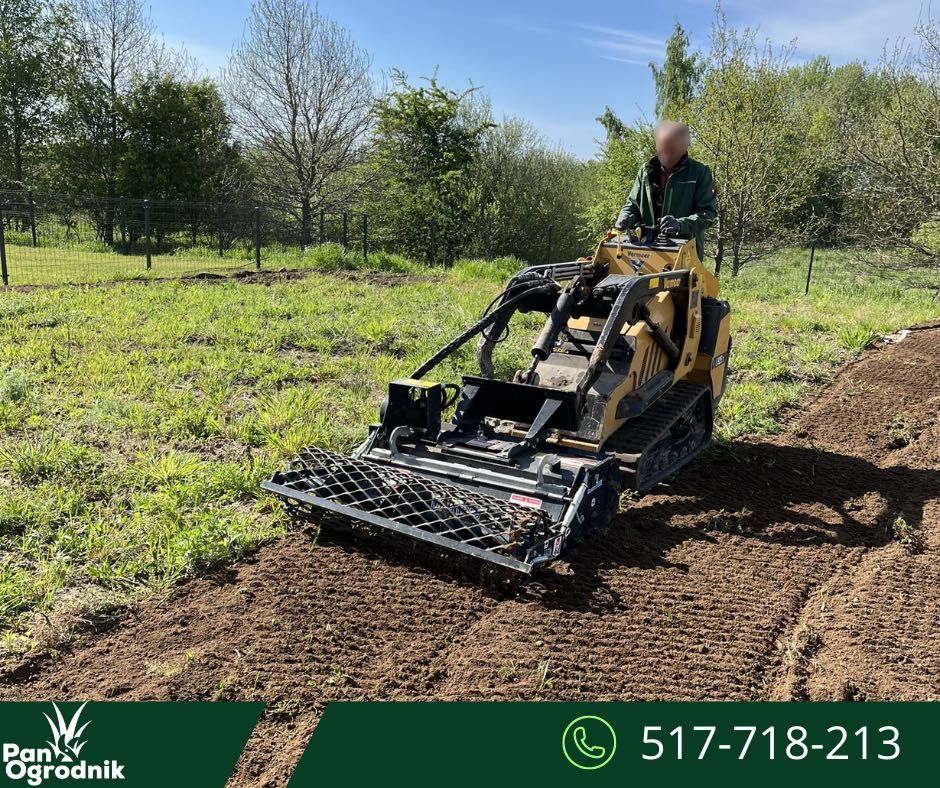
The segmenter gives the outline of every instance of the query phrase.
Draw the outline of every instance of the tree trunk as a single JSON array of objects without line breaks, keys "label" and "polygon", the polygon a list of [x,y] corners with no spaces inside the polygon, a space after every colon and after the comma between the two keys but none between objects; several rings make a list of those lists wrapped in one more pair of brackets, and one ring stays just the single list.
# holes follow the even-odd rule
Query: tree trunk
[{"label": "tree trunk", "polygon": [[719,211],[718,218],[718,232],[716,240],[716,252],[714,257],[715,265],[714,274],[717,278],[720,275],[722,264],[725,253],[724,214]]},{"label": "tree trunk", "polygon": [[312,213],[310,196],[304,195],[301,200],[301,247],[306,248],[310,242],[310,234]]},{"label": "tree trunk", "polygon": [[114,201],[110,196],[108,199],[103,221],[103,242],[109,245],[113,245],[114,241],[114,222],[115,218]]},{"label": "tree trunk", "polygon": [[736,231],[735,236],[732,240],[732,278],[737,277],[741,267],[741,247],[743,239],[743,235]]},{"label": "tree trunk", "polygon": [[14,171],[13,176],[14,184],[14,188],[20,189],[24,188],[23,179],[22,137],[21,131],[19,127],[19,120],[15,118],[14,135]]},{"label": "tree trunk", "polygon": [[731,240],[732,248],[732,278],[737,276],[742,266],[741,257],[741,253],[746,227],[745,229],[743,218],[743,210],[739,209],[739,215],[734,227]]},{"label": "tree trunk", "polygon": [[[116,188],[114,183],[116,168],[116,163],[112,161],[109,164],[109,171],[106,189],[107,204],[102,219],[102,240],[106,243],[113,246],[114,242],[114,235]],[[110,85],[111,106],[110,130],[111,136],[108,147],[110,158],[114,157],[119,133],[116,107],[117,103],[117,94],[116,79],[112,70]]]}]

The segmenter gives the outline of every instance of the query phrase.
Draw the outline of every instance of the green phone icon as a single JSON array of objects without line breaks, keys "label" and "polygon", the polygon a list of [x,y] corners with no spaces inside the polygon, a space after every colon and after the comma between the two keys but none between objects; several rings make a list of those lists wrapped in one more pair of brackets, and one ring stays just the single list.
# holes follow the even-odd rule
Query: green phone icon
[{"label": "green phone icon", "polygon": [[576,747],[580,753],[589,758],[598,759],[603,758],[606,754],[606,748],[600,745],[594,746],[587,744],[587,732],[583,726],[579,726],[574,729],[572,736]]},{"label": "green phone icon", "polygon": [[611,760],[616,749],[616,734],[608,722],[602,718],[592,715],[584,715],[570,722],[564,730],[562,741],[564,755],[571,764],[579,769],[590,770],[601,768]]}]

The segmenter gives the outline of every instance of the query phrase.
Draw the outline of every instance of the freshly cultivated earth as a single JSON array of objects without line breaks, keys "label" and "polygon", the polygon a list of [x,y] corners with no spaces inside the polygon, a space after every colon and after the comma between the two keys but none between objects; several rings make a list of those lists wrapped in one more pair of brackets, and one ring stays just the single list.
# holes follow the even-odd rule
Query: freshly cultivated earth
[{"label": "freshly cultivated earth", "polygon": [[788,418],[781,435],[720,446],[669,485],[627,506],[608,534],[578,547],[523,591],[502,595],[345,541],[298,530],[258,552],[252,560],[142,605],[107,631],[82,636],[63,654],[26,660],[0,676],[0,699],[261,699],[269,705],[233,776],[232,785],[284,785],[326,703],[338,699],[821,699],[940,699],[940,326],[915,329],[906,339],[871,352],[842,370],[831,386]]}]

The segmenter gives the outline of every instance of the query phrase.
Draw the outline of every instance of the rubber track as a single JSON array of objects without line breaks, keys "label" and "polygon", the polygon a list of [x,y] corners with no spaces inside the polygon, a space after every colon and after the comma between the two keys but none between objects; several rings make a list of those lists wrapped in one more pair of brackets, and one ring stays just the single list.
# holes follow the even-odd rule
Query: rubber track
[{"label": "rubber track", "polygon": [[667,436],[673,424],[689,410],[705,392],[705,387],[700,384],[683,381],[675,385],[641,415],[627,422],[604,444],[603,448],[619,458],[625,477],[626,485],[642,491],[650,487],[690,461],[707,445],[707,441],[666,472],[659,475],[648,484],[636,485],[636,471],[639,461],[625,459],[625,455],[641,455]]}]

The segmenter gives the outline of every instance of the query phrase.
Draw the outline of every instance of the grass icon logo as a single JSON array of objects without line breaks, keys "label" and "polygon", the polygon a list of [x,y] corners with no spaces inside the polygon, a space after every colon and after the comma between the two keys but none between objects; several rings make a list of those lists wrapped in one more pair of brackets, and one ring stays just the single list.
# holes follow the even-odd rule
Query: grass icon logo
[{"label": "grass icon logo", "polygon": [[57,703],[52,703],[56,718],[56,723],[47,714],[43,713],[52,730],[53,740],[47,742],[58,759],[64,763],[70,763],[77,759],[86,742],[79,739],[91,721],[86,722],[81,728],[77,728],[81,714],[87,703],[83,703],[75,712],[67,725]]},{"label": "grass icon logo", "polygon": [[601,768],[610,762],[616,750],[616,734],[611,725],[603,718],[593,715],[585,715],[572,720],[565,728],[562,739],[563,752],[568,762],[577,768],[585,770],[593,770]]}]

